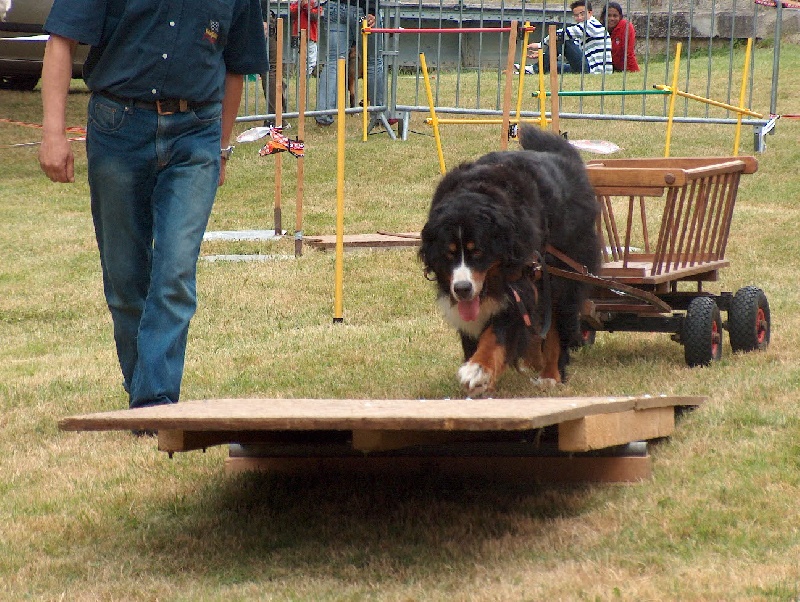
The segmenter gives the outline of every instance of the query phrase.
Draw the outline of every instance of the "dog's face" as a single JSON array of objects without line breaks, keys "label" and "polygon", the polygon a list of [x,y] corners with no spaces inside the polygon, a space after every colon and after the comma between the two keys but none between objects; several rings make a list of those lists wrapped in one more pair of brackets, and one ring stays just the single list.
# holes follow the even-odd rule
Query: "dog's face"
[{"label": "dog's face", "polygon": [[502,269],[509,255],[508,226],[497,212],[488,209],[493,203],[492,199],[483,194],[474,192],[458,192],[433,208],[421,235],[420,256],[428,273],[433,275],[439,287],[439,301],[449,322],[464,332],[479,331],[483,325],[505,302],[504,295],[500,294],[488,282],[500,279]]}]

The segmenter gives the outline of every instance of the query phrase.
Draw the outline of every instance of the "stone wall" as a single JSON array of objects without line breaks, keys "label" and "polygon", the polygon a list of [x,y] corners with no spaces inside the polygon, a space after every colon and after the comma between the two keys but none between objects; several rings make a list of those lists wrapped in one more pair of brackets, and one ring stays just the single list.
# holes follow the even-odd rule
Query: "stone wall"
[{"label": "stone wall", "polygon": [[[672,38],[685,39],[689,37],[702,39],[715,38],[729,39],[734,38],[745,39],[751,37],[759,39],[770,39],[774,37],[777,9],[763,6],[754,7],[752,0],[748,2],[725,0],[713,3],[708,0],[633,0],[620,2],[624,9],[628,6],[626,17],[632,21],[637,31],[637,37],[644,38],[649,26],[649,38]],[[792,38],[800,34],[800,10],[792,9],[782,9],[782,35]],[[602,8],[602,0],[595,0],[594,12],[598,16]]]}]

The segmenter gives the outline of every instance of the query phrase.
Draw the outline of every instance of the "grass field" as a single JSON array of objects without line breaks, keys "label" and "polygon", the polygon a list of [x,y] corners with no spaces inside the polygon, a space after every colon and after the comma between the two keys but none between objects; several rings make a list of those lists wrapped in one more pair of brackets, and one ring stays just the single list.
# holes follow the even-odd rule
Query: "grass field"
[{"label": "grass field", "polygon": [[[673,437],[653,447],[653,480],[630,486],[538,486],[452,478],[331,475],[314,479],[257,475],[225,476],[223,447],[166,458],[151,439],[136,439],[125,432],[61,433],[56,424],[62,416],[125,408],[90,218],[84,147],[76,141],[76,184],[53,185],[39,172],[36,147],[0,148],[0,433],[0,600],[378,600],[382,601],[655,600],[796,600],[800,595],[800,379],[798,267],[800,124],[783,119],[759,159],[759,172],[742,180],[728,251],[731,264],[713,289],[732,291],[751,283],[766,290],[772,308],[772,343],[766,353],[733,355],[726,341],[723,360],[706,369],[687,369],[681,347],[660,334],[599,334],[595,345],[575,355],[568,382],[556,395],[680,394],[709,396],[708,404],[681,419]],[[200,307],[190,333],[183,398],[260,397],[440,398],[461,396],[454,375],[461,359],[457,337],[441,321],[413,250],[359,251],[345,255],[344,323],[333,325],[334,255],[307,249],[302,257],[254,263],[202,262],[199,268]],[[439,175],[433,137],[417,115],[405,144],[377,134],[361,144],[358,119],[348,117],[345,232],[419,231]],[[210,230],[273,228],[274,157],[257,157],[258,144],[239,146],[211,218]],[[303,232],[309,235],[335,232],[335,128],[321,129],[308,122]],[[607,139],[622,147],[619,157],[659,157],[664,151],[664,124],[573,121],[564,124],[572,138]],[[731,154],[733,127],[678,124],[672,142],[672,156]],[[497,127],[444,127],[444,151],[448,166],[498,147]],[[784,44],[779,106],[784,113],[798,113],[800,48]],[[0,118],[40,123],[40,93],[0,92]],[[292,236],[274,243],[217,243],[204,245],[203,254],[234,253],[293,255]],[[283,226],[293,231],[296,162],[284,155]],[[505,374],[496,396],[510,397],[540,394],[522,374]],[[0,146],[38,140],[36,129],[0,122]],[[69,125],[83,125],[87,95],[77,81],[69,99]],[[755,97],[753,109],[768,112],[767,85]],[[742,153],[751,151],[751,129],[744,129]]]}]

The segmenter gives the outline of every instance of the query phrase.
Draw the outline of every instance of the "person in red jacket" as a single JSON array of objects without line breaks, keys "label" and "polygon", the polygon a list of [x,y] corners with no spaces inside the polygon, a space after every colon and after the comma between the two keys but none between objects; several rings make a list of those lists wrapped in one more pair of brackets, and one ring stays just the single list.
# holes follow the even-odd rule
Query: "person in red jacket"
[{"label": "person in red jacket", "polygon": [[295,0],[290,2],[289,9],[291,21],[291,26],[292,42],[294,47],[299,47],[300,28],[307,30],[307,74],[311,75],[317,65],[318,47],[318,37],[320,8],[318,0]]},{"label": "person in red jacket", "polygon": [[639,68],[635,52],[635,30],[632,23],[624,19],[621,5],[617,2],[611,1],[606,4],[601,13],[600,21],[604,23],[611,39],[612,62],[614,71],[626,71],[639,72]]}]

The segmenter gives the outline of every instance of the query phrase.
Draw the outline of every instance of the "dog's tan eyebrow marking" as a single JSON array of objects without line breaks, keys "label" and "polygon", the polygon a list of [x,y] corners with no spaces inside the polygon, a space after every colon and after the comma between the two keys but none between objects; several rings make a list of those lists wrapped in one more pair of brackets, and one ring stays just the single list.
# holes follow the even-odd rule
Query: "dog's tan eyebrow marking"
[{"label": "dog's tan eyebrow marking", "polygon": [[451,242],[448,246],[448,250],[453,253],[457,250],[457,246],[456,244]]},{"label": "dog's tan eyebrow marking", "polygon": [[472,241],[471,241],[466,244],[466,249],[470,251],[472,251],[474,250],[476,246],[474,242]]}]

